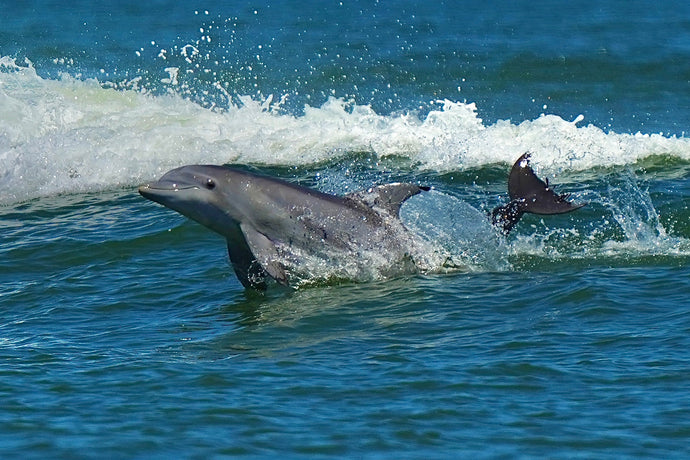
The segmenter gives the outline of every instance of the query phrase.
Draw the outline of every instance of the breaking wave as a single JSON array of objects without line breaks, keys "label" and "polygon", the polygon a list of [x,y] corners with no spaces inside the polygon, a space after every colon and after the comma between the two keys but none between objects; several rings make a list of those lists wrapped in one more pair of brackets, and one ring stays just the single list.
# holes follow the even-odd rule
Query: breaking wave
[{"label": "breaking wave", "polygon": [[376,113],[370,106],[339,98],[331,98],[319,107],[305,106],[300,114],[290,114],[283,107],[286,97],[253,98],[245,95],[225,108],[206,108],[173,92],[157,96],[137,88],[63,75],[58,79],[41,78],[30,63],[20,64],[7,56],[0,59],[0,202],[5,205],[44,196],[133,186],[183,164],[204,163],[222,164],[233,163],[311,167],[364,152],[378,159],[393,159],[413,171],[447,173],[498,164],[509,164],[523,152],[532,152],[535,166],[548,175],[565,170],[579,171],[628,165],[656,156],[690,162],[690,141],[683,137],[669,137],[659,134],[631,134],[607,132],[593,125],[585,125],[582,116],[570,121],[548,113],[533,120],[518,121],[502,120],[487,125],[478,115],[475,103],[446,100],[431,102],[429,110],[386,114]]}]

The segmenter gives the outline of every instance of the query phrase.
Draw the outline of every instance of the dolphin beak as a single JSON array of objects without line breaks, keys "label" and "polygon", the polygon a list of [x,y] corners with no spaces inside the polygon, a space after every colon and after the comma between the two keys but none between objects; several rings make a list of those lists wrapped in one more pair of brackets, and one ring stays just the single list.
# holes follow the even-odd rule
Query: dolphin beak
[{"label": "dolphin beak", "polygon": [[190,185],[180,184],[169,181],[159,181],[140,185],[138,189],[139,194],[148,199],[165,205],[174,196],[176,196],[177,192],[192,190],[197,190],[200,188],[195,185]]},{"label": "dolphin beak", "polygon": [[149,199],[153,199],[151,197],[163,194],[167,194],[171,192],[176,192],[180,190],[176,184],[156,182],[141,185],[138,189],[139,193],[143,196]]},{"label": "dolphin beak", "polygon": [[153,200],[153,196],[155,196],[154,188],[153,190],[150,185],[151,184],[146,184],[139,186],[138,189],[139,194],[148,199]]}]

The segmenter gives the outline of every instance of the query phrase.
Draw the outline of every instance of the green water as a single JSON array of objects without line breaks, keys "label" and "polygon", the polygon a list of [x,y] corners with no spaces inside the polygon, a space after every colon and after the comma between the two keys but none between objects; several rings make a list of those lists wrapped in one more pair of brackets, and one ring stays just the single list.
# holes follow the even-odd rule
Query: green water
[{"label": "green water", "polygon": [[[263,455],[421,458],[476,454],[489,457],[591,455],[599,458],[682,457],[690,425],[690,407],[686,382],[689,321],[686,312],[689,278],[684,201],[676,196],[683,180],[673,179],[630,186],[627,171],[614,180],[582,182],[580,195],[598,198],[579,213],[547,219],[527,217],[501,247],[508,265],[498,269],[430,273],[374,282],[318,285],[296,291],[275,286],[265,294],[244,291],[228,265],[224,241],[208,230],[138,196],[133,189],[53,197],[2,208],[0,344],[0,390],[4,397],[0,451],[39,457],[137,457]],[[437,192],[465,196],[480,205],[485,195],[473,184],[460,188],[456,180],[441,176],[434,180]],[[655,211],[628,201],[632,191],[660,205],[656,220],[648,220]],[[635,219],[632,234],[620,225]],[[492,171],[475,172],[492,183]]]}]

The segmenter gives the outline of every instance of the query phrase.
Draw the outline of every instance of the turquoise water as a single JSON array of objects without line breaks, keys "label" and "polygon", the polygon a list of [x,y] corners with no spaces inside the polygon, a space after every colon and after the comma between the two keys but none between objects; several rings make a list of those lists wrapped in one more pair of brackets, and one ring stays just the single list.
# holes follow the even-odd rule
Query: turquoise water
[{"label": "turquoise water", "polygon": [[[268,5],[241,3],[120,2],[119,6],[77,1],[68,6],[39,0],[18,5],[0,1],[0,317],[0,453],[3,458],[273,458],[686,458],[690,421],[688,294],[690,290],[690,143],[687,139],[690,33],[685,4],[669,2],[650,8],[645,2],[572,2],[557,8],[545,2],[337,3],[284,2]],[[403,206],[402,221],[454,266],[398,278],[317,283],[295,290],[273,286],[266,294],[244,291],[229,267],[224,241],[208,230],[138,196],[135,186],[189,163],[238,164],[337,194],[401,179],[435,187]],[[511,162],[528,150],[538,173],[587,206],[573,214],[548,217],[526,216],[507,239],[492,233],[482,215],[506,200],[506,179]]]}]

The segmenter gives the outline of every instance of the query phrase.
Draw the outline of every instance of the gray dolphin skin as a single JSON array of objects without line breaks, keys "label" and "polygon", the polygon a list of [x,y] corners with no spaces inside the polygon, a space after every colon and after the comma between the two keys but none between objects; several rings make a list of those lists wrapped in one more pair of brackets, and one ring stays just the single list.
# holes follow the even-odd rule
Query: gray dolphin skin
[{"label": "gray dolphin skin", "polygon": [[[246,288],[265,289],[267,279],[271,278],[284,285],[290,284],[292,275],[299,279],[300,272],[307,274],[340,266],[334,276],[360,273],[364,270],[389,270],[385,274],[410,273],[423,266],[424,250],[419,248],[419,240],[406,230],[399,218],[400,207],[405,200],[430,188],[408,183],[395,183],[379,186],[344,196],[331,195],[282,180],[228,167],[211,165],[188,165],[169,171],[159,181],[140,186],[139,193],[146,198],[172,209],[225,237],[230,260],[238,279]],[[529,155],[524,155],[514,164],[509,177],[510,203],[495,209],[491,217],[494,225],[506,234],[515,226],[524,213],[555,214],[572,211],[582,206],[570,203],[565,195],[558,195],[536,176],[529,165]]]},{"label": "gray dolphin skin", "polygon": [[289,282],[289,272],[296,271],[308,261],[313,264],[341,260],[343,254],[360,259],[363,265],[371,265],[371,254],[383,254],[387,265],[409,266],[409,235],[398,218],[399,208],[406,199],[428,188],[413,184],[397,183],[385,185],[342,197],[327,194],[278,179],[227,167],[208,165],[189,165],[169,171],[159,181],[141,186],[138,191],[146,198],[168,207],[205,226],[226,238],[230,260],[240,282],[247,288],[265,289],[267,276],[286,286]]}]

